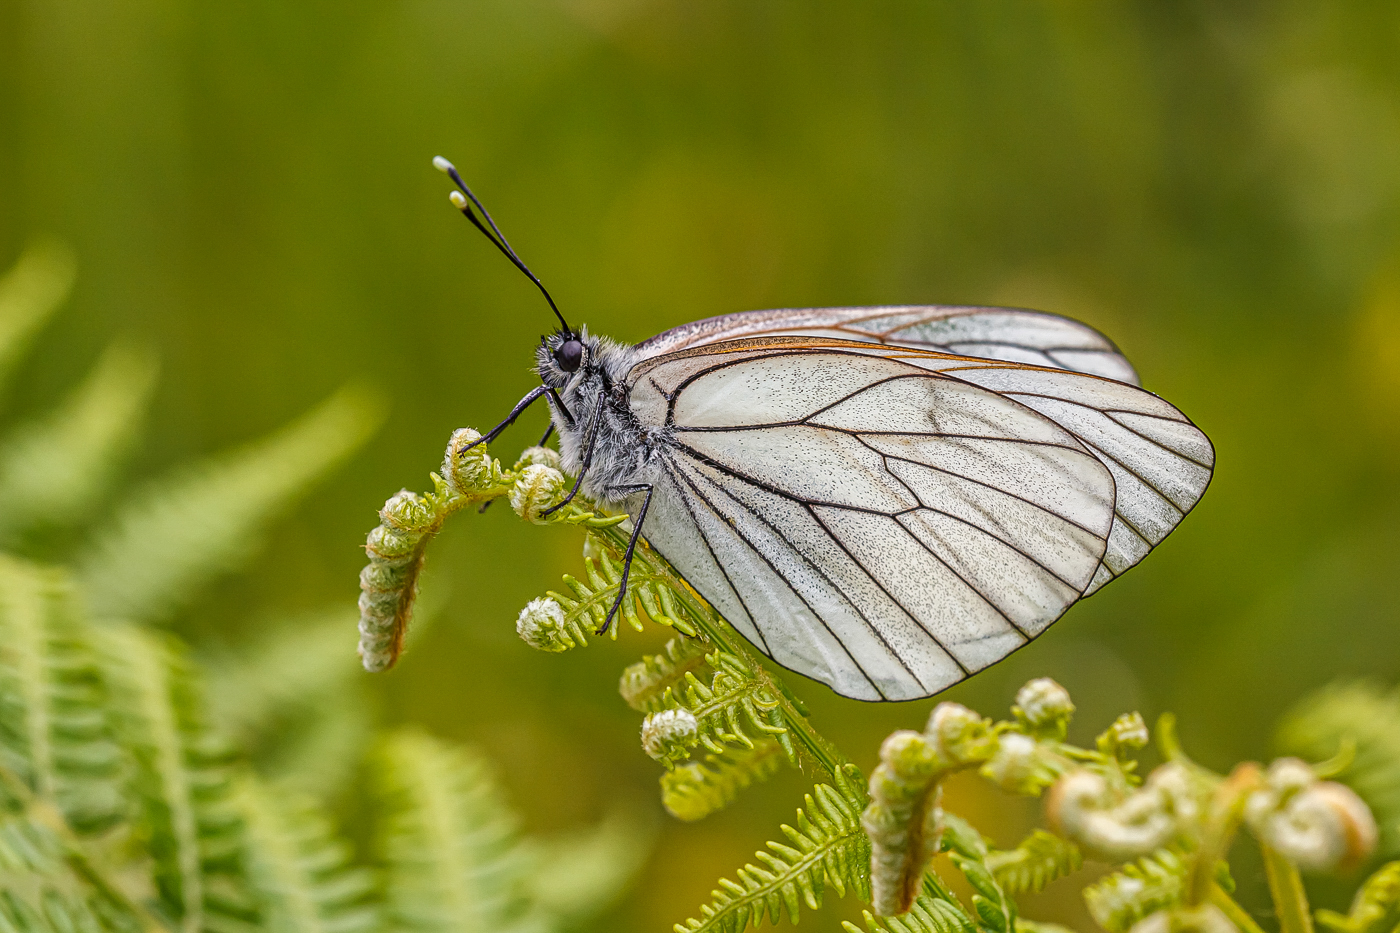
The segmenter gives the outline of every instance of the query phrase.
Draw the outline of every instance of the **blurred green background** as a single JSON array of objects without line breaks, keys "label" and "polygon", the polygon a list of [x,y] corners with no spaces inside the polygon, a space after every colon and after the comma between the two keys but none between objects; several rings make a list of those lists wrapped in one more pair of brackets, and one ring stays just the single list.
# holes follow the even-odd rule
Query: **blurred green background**
[{"label": "blurred green background", "polygon": [[[1400,7],[1384,3],[829,3],[633,0],[442,0],[213,4],[173,0],[0,0],[0,268],[40,235],[70,243],[80,266],[73,300],[43,335],[8,404],[7,420],[44,409],[118,335],[155,347],[163,362],[155,408],[127,474],[134,480],[265,433],[355,379],[378,388],[393,404],[388,422],[359,455],[280,523],[249,573],[229,579],[173,626],[206,650],[239,645],[290,613],[345,606],[348,664],[362,538],[387,494],[424,486],[453,427],[490,427],[530,386],[531,345],[552,321],[532,287],[449,208],[432,155],[453,158],[572,320],[630,342],[697,317],[762,307],[921,303],[1017,304],[1073,315],[1106,331],[1138,366],[1146,385],[1182,407],[1216,442],[1219,470],[1201,506],[1143,566],[1076,609],[1033,646],[945,695],[997,714],[1028,676],[1053,675],[1075,692],[1084,739],[1125,709],[1178,712],[1187,749],[1212,768],[1267,754],[1274,717],[1301,693],[1340,674],[1400,675]],[[581,565],[577,534],[529,527],[502,508],[454,520],[431,554],[424,594],[443,609],[397,670],[370,680],[384,722],[411,721],[489,750],[533,829],[587,824],[619,802],[653,801],[658,769],[636,746],[638,719],[615,694],[618,671],[661,638],[650,632],[561,657],[530,651],[512,630],[517,609]],[[641,885],[597,929],[660,930],[683,918],[791,814],[805,781],[789,772],[704,824],[668,827]],[[889,729],[920,725],[932,703],[866,706],[803,683],[818,725],[867,768]],[[963,790],[952,805],[1013,838],[1028,812]],[[495,448],[508,461],[544,427],[536,412]],[[834,930],[850,903],[803,920],[803,929]],[[1052,896],[1043,916],[1081,917]]]}]

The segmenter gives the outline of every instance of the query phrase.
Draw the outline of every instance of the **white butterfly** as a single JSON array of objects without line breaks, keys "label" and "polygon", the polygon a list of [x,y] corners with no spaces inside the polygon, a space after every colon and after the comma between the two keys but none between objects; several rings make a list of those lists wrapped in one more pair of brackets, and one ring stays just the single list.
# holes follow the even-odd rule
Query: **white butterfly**
[{"label": "white butterfly", "polygon": [[932,695],[1008,655],[1041,633],[1068,608],[1141,560],[1194,507],[1210,481],[1215,453],[1207,437],[1173,406],[1138,386],[1134,369],[1106,338],[1082,324],[1057,316],[1018,309],[932,306],[748,312],[687,324],[631,347],[567,327],[542,341],[536,355],[541,383],[487,439],[493,438],[536,398],[548,397],[565,467],[579,477],[575,488],[633,515],[633,548],[640,534],[756,648],[783,666],[862,700],[908,700]]}]

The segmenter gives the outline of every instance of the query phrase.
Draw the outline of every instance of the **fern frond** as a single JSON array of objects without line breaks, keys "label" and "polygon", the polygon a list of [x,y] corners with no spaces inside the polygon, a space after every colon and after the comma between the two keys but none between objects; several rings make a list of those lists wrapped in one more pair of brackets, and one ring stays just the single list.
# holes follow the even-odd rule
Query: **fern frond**
[{"label": "fern frond", "polygon": [[735,800],[741,791],[756,783],[764,781],[778,771],[787,759],[784,750],[776,741],[763,739],[757,742],[753,749],[729,749],[720,755],[707,755],[704,762],[690,762],[663,773],[660,779],[662,802],[668,812],[682,821],[697,821],[725,808]]},{"label": "fern frond", "polygon": [[[549,591],[547,595],[556,600],[565,611],[564,625],[580,627],[594,633],[601,627],[616,597],[621,581],[622,565],[611,558],[606,550],[600,550],[597,559],[585,559],[585,583],[568,574],[562,579],[571,595]],[[676,605],[676,598],[665,576],[653,573],[645,564],[634,562],[628,581],[628,597],[624,599],[619,614],[620,618],[636,631],[643,631],[643,618],[649,618],[657,624],[673,628],[689,637],[697,636],[697,631]],[[609,628],[609,636],[615,640],[621,625],[614,625]]]},{"label": "fern frond", "polygon": [[[706,662],[715,672],[707,685],[692,671],[685,672],[681,683],[669,688],[662,694],[659,711],[648,715],[648,722],[673,710],[685,710],[694,717],[696,729],[682,741],[661,744],[658,759],[669,765],[689,755],[689,749],[698,744],[716,756],[729,748],[754,749],[755,741],[745,730],[745,725],[761,738],[773,738],[782,743],[787,738],[781,710],[781,702],[766,681],[759,679],[742,659],[726,652],[716,651],[706,656]],[[784,749],[794,761],[796,756],[789,739]]]},{"label": "fern frond", "polygon": [[767,842],[767,850],[755,853],[760,865],[749,863],[737,872],[738,882],[722,878],[709,903],[702,906],[700,918],[692,918],[674,927],[675,933],[740,933],[750,925],[759,926],[766,917],[776,924],[784,915],[796,923],[802,904],[814,910],[819,908],[828,884],[842,897],[850,887],[863,899],[868,899],[868,873],[869,843],[859,820],[864,801],[851,792],[845,795],[828,785],[818,784],[805,799],[806,809],[798,809],[796,827],[784,825],[780,828],[787,842]]},{"label": "fern frond", "polygon": [[[863,918],[869,933],[974,933],[976,926],[956,899],[932,872],[925,874],[922,891],[906,914],[893,917],[877,917],[868,910],[863,912]],[[849,922],[843,922],[843,929],[848,933],[861,933],[858,927]]]},{"label": "fern frond", "polygon": [[529,876],[529,888],[532,898],[548,915],[574,922],[592,915],[614,903],[650,856],[657,833],[656,819],[643,811],[616,810],[592,827],[543,839],[530,840],[527,845],[533,852],[533,868]]},{"label": "fern frond", "polygon": [[1283,717],[1276,731],[1275,744],[1281,753],[1317,762],[1331,758],[1350,741],[1355,751],[1349,767],[1334,779],[1351,787],[1371,809],[1381,833],[1379,852],[1383,855],[1400,854],[1400,735],[1393,726],[1400,718],[1400,691],[1383,689],[1379,684],[1365,680],[1334,683],[1304,697]]},{"label": "fern frond", "polygon": [[361,672],[353,654],[346,650],[345,633],[354,618],[341,609],[267,625],[269,633],[243,652],[209,665],[208,691],[212,721],[252,758],[263,776],[281,785],[290,784],[324,798],[333,796],[357,768],[370,735],[373,717],[360,681]]},{"label": "fern frond", "polygon": [[1085,889],[1083,896],[1090,913],[1097,922],[1111,933],[1123,933],[1139,920],[1152,913],[1178,905],[1182,900],[1188,864],[1180,852],[1172,849],[1162,849],[1127,866]]},{"label": "fern frond", "polygon": [[265,933],[366,933],[378,927],[378,912],[371,900],[373,882],[367,870],[351,868],[349,847],[336,838],[328,818],[307,798],[272,789],[249,774],[237,782],[236,801],[246,825],[247,869],[251,892],[259,911],[259,929]]},{"label": "fern frond", "polygon": [[0,765],[23,781],[39,798],[57,805],[70,825],[82,833],[97,833],[114,825],[127,812],[119,785],[121,765],[120,750],[112,738],[104,709],[108,697],[70,581],[63,573],[0,556]]},{"label": "fern frond", "polygon": [[1048,832],[1036,830],[1013,850],[991,851],[986,858],[986,863],[1004,890],[1013,896],[1029,892],[1040,892],[1051,882],[1079,870],[1083,862],[1083,856],[1074,844]]},{"label": "fern frond", "polygon": [[972,897],[973,913],[978,929],[987,933],[1014,933],[1018,912],[1017,906],[1000,883],[987,861],[989,853],[986,843],[976,829],[959,817],[945,813],[943,843],[953,861],[975,892]]},{"label": "fern frond", "polygon": [[231,926],[248,919],[252,910],[242,886],[243,823],[233,798],[232,754],[208,727],[199,681],[174,641],[127,625],[113,623],[94,630],[112,694],[118,737],[134,762],[130,793],[138,802],[137,827],[148,842],[159,903],[180,933]]},{"label": "fern frond", "polygon": [[189,598],[195,589],[214,576],[243,562],[252,550],[265,524],[281,509],[364,442],[380,419],[380,406],[359,391],[343,390],[302,418],[269,437],[235,453],[219,457],[161,481],[121,509],[114,523],[79,560],[78,571],[96,616],[159,621]]},{"label": "fern frond", "polygon": [[155,359],[150,353],[119,345],[107,350],[84,383],[51,416],[19,430],[0,446],[0,544],[35,525],[59,526],[77,522],[103,491],[114,467],[131,440],[148,403],[156,371]]},{"label": "fern frond", "polygon": [[504,933],[549,928],[527,898],[528,861],[505,803],[485,764],[472,753],[417,732],[403,730],[389,737],[380,756],[379,773],[388,814],[381,828],[379,846],[386,869],[386,904],[390,929],[420,933]]},{"label": "fern frond", "polygon": [[664,695],[667,689],[680,683],[687,673],[697,670],[705,663],[705,656],[709,649],[704,642],[693,638],[673,638],[668,640],[660,654],[648,656],[625,669],[619,685],[619,692],[628,705],[640,712],[653,712],[665,708]]},{"label": "fern frond", "polygon": [[68,295],[74,278],[74,259],[67,249],[55,243],[37,243],[26,249],[14,266],[0,278],[0,379],[4,379],[26,348],[31,338]]},{"label": "fern frond", "polygon": [[1400,862],[1389,862],[1369,877],[1355,895],[1349,911],[1346,915],[1327,910],[1316,911],[1316,919],[1320,925],[1336,933],[1390,933],[1400,925]]}]

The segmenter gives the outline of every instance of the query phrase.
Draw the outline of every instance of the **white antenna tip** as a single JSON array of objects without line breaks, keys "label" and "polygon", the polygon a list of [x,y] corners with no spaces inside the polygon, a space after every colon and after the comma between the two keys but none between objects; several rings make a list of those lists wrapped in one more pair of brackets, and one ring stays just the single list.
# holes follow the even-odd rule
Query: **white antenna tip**
[{"label": "white antenna tip", "polygon": [[435,156],[432,161],[434,167],[438,170],[444,173],[449,173],[454,167],[451,162],[441,156]]},{"label": "white antenna tip", "polygon": [[460,210],[465,209],[467,205],[467,200],[461,192],[456,190],[449,191],[449,199],[454,207]]}]

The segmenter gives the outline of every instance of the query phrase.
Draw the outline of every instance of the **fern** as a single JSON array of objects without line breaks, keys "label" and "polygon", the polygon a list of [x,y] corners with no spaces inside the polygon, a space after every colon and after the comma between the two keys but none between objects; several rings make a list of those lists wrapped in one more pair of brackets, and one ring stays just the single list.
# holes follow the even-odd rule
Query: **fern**
[{"label": "fern", "polygon": [[690,762],[663,773],[660,779],[663,806],[676,818],[686,821],[697,821],[723,809],[733,802],[741,791],[758,782],[764,781],[779,770],[786,759],[786,754],[778,742],[764,738],[752,748],[729,749],[720,755],[707,755],[704,762]]},{"label": "fern", "polygon": [[1367,879],[1355,897],[1347,915],[1325,910],[1317,911],[1316,918],[1319,924],[1335,933],[1390,933],[1400,925],[1400,862],[1391,862],[1383,866]]},{"label": "fern", "polygon": [[346,651],[344,632],[354,618],[343,609],[265,626],[270,633],[236,656],[228,656],[210,667],[209,696],[212,720],[241,748],[247,752],[266,778],[323,796],[333,796],[349,781],[370,738],[374,718],[352,653]]},{"label": "fern", "polygon": [[112,692],[118,737],[133,759],[130,794],[137,803],[136,821],[140,836],[148,841],[160,909],[182,933],[231,928],[250,918],[252,909],[242,885],[243,826],[233,798],[232,753],[208,728],[198,678],[173,640],[128,626],[112,624],[96,631]]},{"label": "fern", "polygon": [[119,790],[120,753],[111,736],[105,712],[106,692],[89,640],[80,619],[72,586],[64,574],[0,556],[0,766],[17,777],[38,797],[59,807],[66,821],[82,833],[98,833],[121,820],[127,808]]},{"label": "fern", "polygon": [[1074,844],[1043,830],[1036,830],[1012,850],[990,852],[986,858],[986,864],[1004,890],[1012,896],[1030,892],[1040,892],[1051,882],[1078,870],[1082,866],[1083,856]]},{"label": "fern", "polygon": [[381,753],[379,769],[387,815],[381,828],[380,854],[387,867],[387,909],[390,928],[418,933],[519,933],[550,928],[528,899],[528,860],[501,796],[482,761],[464,749],[455,748],[420,733],[405,731],[392,734]]},{"label": "fern", "polygon": [[[936,875],[930,872],[925,875],[922,892],[915,900],[909,912],[898,917],[877,917],[867,910],[863,912],[863,918],[869,933],[974,933],[976,927],[965,911]],[[843,922],[843,929],[848,933],[861,933],[858,927],[849,922]]]},{"label": "fern", "polygon": [[843,897],[849,887],[865,900],[869,900],[868,877],[869,842],[858,819],[865,802],[857,787],[843,780],[843,792],[821,783],[805,799],[806,808],[797,810],[797,826],[781,825],[786,842],[767,842],[768,851],[757,851],[756,858],[763,865],[747,864],[737,872],[738,882],[721,878],[718,889],[711,892],[711,901],[701,907],[701,916],[675,925],[675,933],[740,933],[751,924],[760,925],[766,917],[776,924],[783,915],[797,923],[802,904],[813,910],[820,908],[827,884]]},{"label": "fern", "polygon": [[[745,662],[738,657],[723,651],[716,651],[706,656],[706,662],[715,671],[708,685],[691,671],[687,671],[678,685],[665,689],[659,704],[661,710],[684,709],[694,716],[697,725],[692,742],[674,743],[666,749],[662,760],[669,763],[688,756],[688,745],[697,743],[713,754],[720,754],[730,747],[755,748],[755,741],[745,730],[745,724],[762,738],[774,738],[782,744],[787,737],[780,702],[768,683],[757,678]],[[783,747],[795,761],[796,755],[789,739]]]},{"label": "fern", "polygon": [[977,929],[989,933],[1014,933],[1018,913],[1016,904],[1008,895],[988,863],[989,851],[979,832],[959,817],[945,813],[943,843],[951,858],[975,892],[972,897],[973,914]]},{"label": "fern", "polygon": [[202,583],[246,559],[268,519],[365,440],[380,417],[379,406],[361,393],[346,389],[283,430],[249,447],[164,479],[121,509],[114,523],[78,561],[78,572],[97,616],[158,621],[183,604]]},{"label": "fern", "polygon": [[1163,849],[1123,868],[1084,890],[1084,900],[1093,918],[1110,933],[1122,933],[1146,915],[1181,904],[1188,864],[1179,851]]},{"label": "fern", "polygon": [[15,265],[0,278],[0,380],[7,376],[33,336],[67,296],[71,288],[74,274],[74,260],[66,249],[54,243],[39,243],[28,248]]},{"label": "fern", "polygon": [[259,912],[259,929],[267,933],[365,933],[377,929],[378,917],[375,905],[370,900],[374,887],[368,871],[351,867],[349,846],[335,838],[328,818],[308,799],[269,788],[256,778],[249,775],[240,780],[235,798],[247,827],[246,847],[250,887]]},{"label": "fern", "polygon": [[133,437],[154,385],[155,362],[151,354],[118,345],[107,351],[87,379],[60,408],[44,420],[28,426],[6,440],[0,451],[0,544],[35,525],[63,525],[78,522],[103,491],[106,482],[121,453]]},{"label": "fern", "polygon": [[[563,579],[571,595],[550,591],[548,595],[557,601],[565,612],[564,625],[581,628],[593,633],[601,628],[617,595],[621,580],[621,564],[613,560],[604,549],[595,559],[585,560],[586,583],[566,574]],[[643,630],[642,616],[638,614],[638,605],[645,612],[645,616],[660,625],[672,627],[687,636],[694,637],[697,631],[679,607],[665,576],[651,572],[650,568],[638,562],[634,564],[628,579],[628,598],[624,599],[619,614],[620,618],[638,632]],[[620,625],[612,625],[609,630],[610,637],[616,639]]]},{"label": "fern", "polygon": [[1335,755],[1349,742],[1354,745],[1354,754],[1348,767],[1336,778],[1356,791],[1372,809],[1381,832],[1380,853],[1388,855],[1400,854],[1400,734],[1393,726],[1400,718],[1400,691],[1384,689],[1370,681],[1348,681],[1329,685],[1303,698],[1283,718],[1276,732],[1275,744],[1282,753],[1320,762]]},{"label": "fern", "polygon": [[686,674],[696,670],[705,663],[706,645],[695,638],[672,638],[666,642],[662,652],[653,656],[647,656],[624,670],[619,686],[619,692],[628,705],[640,712],[654,712],[665,708],[664,697],[667,689],[681,683]]}]

